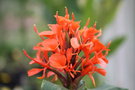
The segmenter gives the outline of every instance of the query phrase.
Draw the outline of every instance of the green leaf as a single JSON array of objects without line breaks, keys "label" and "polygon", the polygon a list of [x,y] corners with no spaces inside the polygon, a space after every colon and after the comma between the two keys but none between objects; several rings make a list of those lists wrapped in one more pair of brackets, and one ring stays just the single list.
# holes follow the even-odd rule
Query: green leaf
[{"label": "green leaf", "polygon": [[72,11],[73,12],[74,12],[77,18],[78,14],[79,15],[81,14],[77,12],[79,12],[79,9],[77,5],[77,0],[58,0],[60,1],[54,0],[42,0],[43,2],[44,5],[45,3],[44,7],[46,12],[44,12],[45,16],[45,20],[47,20],[47,23],[56,23],[56,21],[54,17],[54,16],[56,13],[56,11],[58,11],[60,16],[66,15],[65,14],[65,8],[64,10],[65,6],[68,8],[70,15]]},{"label": "green leaf", "polygon": [[119,47],[125,40],[126,39],[125,36],[121,36],[123,37],[118,37],[116,38],[111,42],[109,55],[115,52]]},{"label": "green leaf", "polygon": [[77,90],[85,90],[85,81],[81,80],[79,84],[79,86]]},{"label": "green leaf", "polygon": [[101,86],[93,89],[85,89],[88,90],[127,90],[129,89],[117,87],[110,85],[105,84]]},{"label": "green leaf", "polygon": [[46,80],[43,80],[41,87],[41,90],[69,90],[59,85],[53,83]]},{"label": "green leaf", "polygon": [[[97,87],[101,86],[104,82],[105,81],[103,76],[102,76],[97,73],[93,74],[96,84]],[[91,79],[90,79],[87,75],[83,77],[83,79],[85,82],[86,87],[89,88],[94,88],[93,84]]]},{"label": "green leaf", "polygon": [[[89,16],[91,20],[91,24],[93,24],[96,20],[97,24],[97,27],[103,28],[109,23],[113,20],[114,17],[119,5],[121,0],[86,0],[86,6],[83,8],[82,13],[83,11],[82,20],[83,21],[86,21]],[[84,25],[85,22],[83,22]]]},{"label": "green leaf", "polygon": [[[117,87],[111,85],[103,84],[102,86],[92,89],[86,88],[85,83],[85,82],[81,80],[79,87],[80,86],[78,89],[79,90],[128,90],[128,89]],[[53,83],[46,80],[43,80],[41,87],[41,90],[69,90],[59,85]]]}]

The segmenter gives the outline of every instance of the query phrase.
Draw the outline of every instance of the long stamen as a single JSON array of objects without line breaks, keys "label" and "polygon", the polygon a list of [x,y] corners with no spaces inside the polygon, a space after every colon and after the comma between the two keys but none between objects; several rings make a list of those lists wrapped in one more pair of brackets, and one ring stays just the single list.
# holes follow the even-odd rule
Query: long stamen
[{"label": "long stamen", "polygon": [[72,11],[72,19],[74,22],[75,18],[74,13]]},{"label": "long stamen", "polygon": [[86,21],[85,27],[87,27],[88,26],[90,22],[90,18],[88,18],[87,23]]}]

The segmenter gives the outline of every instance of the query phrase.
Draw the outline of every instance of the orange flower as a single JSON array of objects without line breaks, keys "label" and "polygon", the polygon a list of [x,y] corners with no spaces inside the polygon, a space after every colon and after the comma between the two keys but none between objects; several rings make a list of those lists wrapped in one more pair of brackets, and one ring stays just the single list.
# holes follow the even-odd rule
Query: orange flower
[{"label": "orange flower", "polygon": [[65,55],[60,54],[58,53],[54,53],[56,54],[52,54],[49,59],[50,65],[51,66],[55,68],[64,68],[66,64],[66,59]]},{"label": "orange flower", "polygon": [[[65,8],[66,14],[64,17],[58,15],[57,11],[55,17],[56,18],[57,24],[50,24],[48,25],[50,29],[49,31],[44,31],[39,33],[35,25],[34,24],[34,29],[37,34],[41,37],[42,41],[37,44],[37,45],[32,48],[37,51],[36,56],[35,58],[30,57],[24,49],[24,53],[29,59],[33,60],[29,63],[32,64],[38,63],[41,67],[39,70],[39,68],[35,68],[28,71],[28,76],[32,76],[40,72],[43,72],[43,75],[41,77],[37,77],[40,79],[51,76],[54,76],[54,80],[60,79],[60,80],[66,88],[70,87],[71,84],[77,84],[80,80],[82,78],[86,75],[88,75],[91,79],[95,87],[96,84],[93,75],[96,72],[104,76],[106,75],[106,71],[101,67],[105,68],[108,63],[108,59],[107,61],[106,56],[107,55],[109,50],[108,48],[109,44],[106,46],[102,44],[98,38],[101,34],[101,30],[97,30],[96,28],[96,24],[93,26],[89,28],[87,27],[89,23],[89,18],[85,25],[81,30],[80,27],[80,22],[75,20],[73,12],[71,21],[69,18],[68,10],[69,9]],[[79,56],[80,54],[81,52],[81,57]],[[99,64],[100,66],[96,65]],[[47,39],[44,38],[47,37]]]}]

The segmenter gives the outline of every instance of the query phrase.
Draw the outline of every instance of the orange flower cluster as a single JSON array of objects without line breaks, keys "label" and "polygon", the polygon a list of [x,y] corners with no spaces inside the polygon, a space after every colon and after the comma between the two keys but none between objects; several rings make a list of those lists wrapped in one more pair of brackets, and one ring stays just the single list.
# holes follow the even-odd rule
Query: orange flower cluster
[{"label": "orange flower cluster", "polygon": [[70,82],[76,82],[81,79],[86,75],[88,75],[92,80],[94,85],[95,85],[95,81],[92,75],[96,72],[104,76],[106,75],[106,71],[100,67],[104,68],[108,62],[107,58],[106,60],[106,55],[108,54],[109,48],[108,50],[109,44],[105,46],[100,42],[98,38],[101,34],[101,30],[97,30],[96,28],[96,24],[93,26],[89,28],[87,27],[89,23],[89,18],[85,25],[81,30],[80,27],[80,23],[79,21],[75,21],[74,15],[72,12],[72,18],[70,21],[67,8],[65,8],[65,17],[59,16],[57,11],[55,16],[57,23],[58,24],[50,24],[48,25],[50,29],[51,30],[41,32],[39,33],[35,25],[34,24],[34,29],[37,34],[41,37],[42,41],[37,44],[37,45],[32,48],[37,51],[36,56],[35,58],[30,57],[24,49],[24,53],[29,59],[33,60],[28,64],[32,64],[36,63],[38,64],[42,67],[40,68],[34,68],[28,71],[28,76],[32,76],[42,71],[43,75],[37,78],[42,79],[46,77],[54,76],[53,80],[57,80],[58,77],[65,87],[69,87]]}]

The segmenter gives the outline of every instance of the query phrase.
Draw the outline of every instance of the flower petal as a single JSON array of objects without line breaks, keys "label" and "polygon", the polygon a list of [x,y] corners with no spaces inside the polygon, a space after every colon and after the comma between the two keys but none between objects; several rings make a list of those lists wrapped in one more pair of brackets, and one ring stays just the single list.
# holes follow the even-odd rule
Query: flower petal
[{"label": "flower petal", "polygon": [[97,52],[103,49],[104,51],[106,48],[98,39],[94,39],[96,40],[93,40],[93,43],[94,45],[91,51],[96,51]]},{"label": "flower petal", "polygon": [[104,68],[108,65],[107,64],[102,58],[98,58],[99,62],[99,65]]},{"label": "flower petal", "polygon": [[80,24],[79,26],[80,22],[74,22],[72,21],[70,25],[70,30],[77,30],[80,26]]},{"label": "flower petal", "polygon": [[74,48],[79,48],[80,46],[78,41],[76,37],[72,37],[74,38],[71,38],[71,46]]},{"label": "flower petal", "polygon": [[37,60],[34,58],[30,57],[26,51],[24,49],[23,51],[24,55],[35,62],[36,63],[37,63],[43,66],[43,67],[47,67],[47,64],[41,61]]},{"label": "flower petal", "polygon": [[50,38],[54,37],[55,33],[52,31],[46,31],[39,33],[40,36],[44,36]]},{"label": "flower petal", "polygon": [[58,47],[58,43],[56,39],[47,39],[42,42],[42,47],[43,45],[44,50],[48,51],[52,51],[56,49]]},{"label": "flower petal", "polygon": [[66,54],[67,59],[68,63],[69,63],[72,57],[72,48],[68,48]]},{"label": "flower petal", "polygon": [[32,69],[28,71],[28,76],[32,76],[42,71],[43,71],[43,69],[35,68]]},{"label": "flower petal", "polygon": [[44,79],[45,77],[46,72],[46,68],[44,68],[42,76],[36,78],[40,79]]},{"label": "flower petal", "polygon": [[97,71],[97,72],[104,76],[106,76],[106,70],[99,68],[95,70]]},{"label": "flower petal", "polygon": [[92,82],[94,86],[95,88],[96,86],[95,80],[91,73],[90,72],[88,75],[92,81]]},{"label": "flower petal", "polygon": [[85,68],[84,69],[81,74],[82,74],[82,76],[86,75],[87,74],[91,71],[93,70],[93,66],[91,64]]},{"label": "flower petal", "polygon": [[49,57],[50,64],[52,67],[57,68],[64,68],[66,63],[66,59],[65,55],[59,54],[60,53],[56,53],[52,55],[51,55],[50,59]]},{"label": "flower petal", "polygon": [[92,39],[96,36],[94,35],[100,32],[100,31],[95,29],[95,28],[90,27],[90,28],[84,31],[83,37],[86,38],[90,38]]},{"label": "flower petal", "polygon": [[47,74],[47,78],[48,77],[55,75],[55,73],[51,71],[50,70]]},{"label": "flower petal", "polygon": [[29,64],[33,64],[37,62],[34,61],[30,61]]},{"label": "flower petal", "polygon": [[65,18],[68,19],[69,19],[69,16],[67,7],[65,7]]}]

